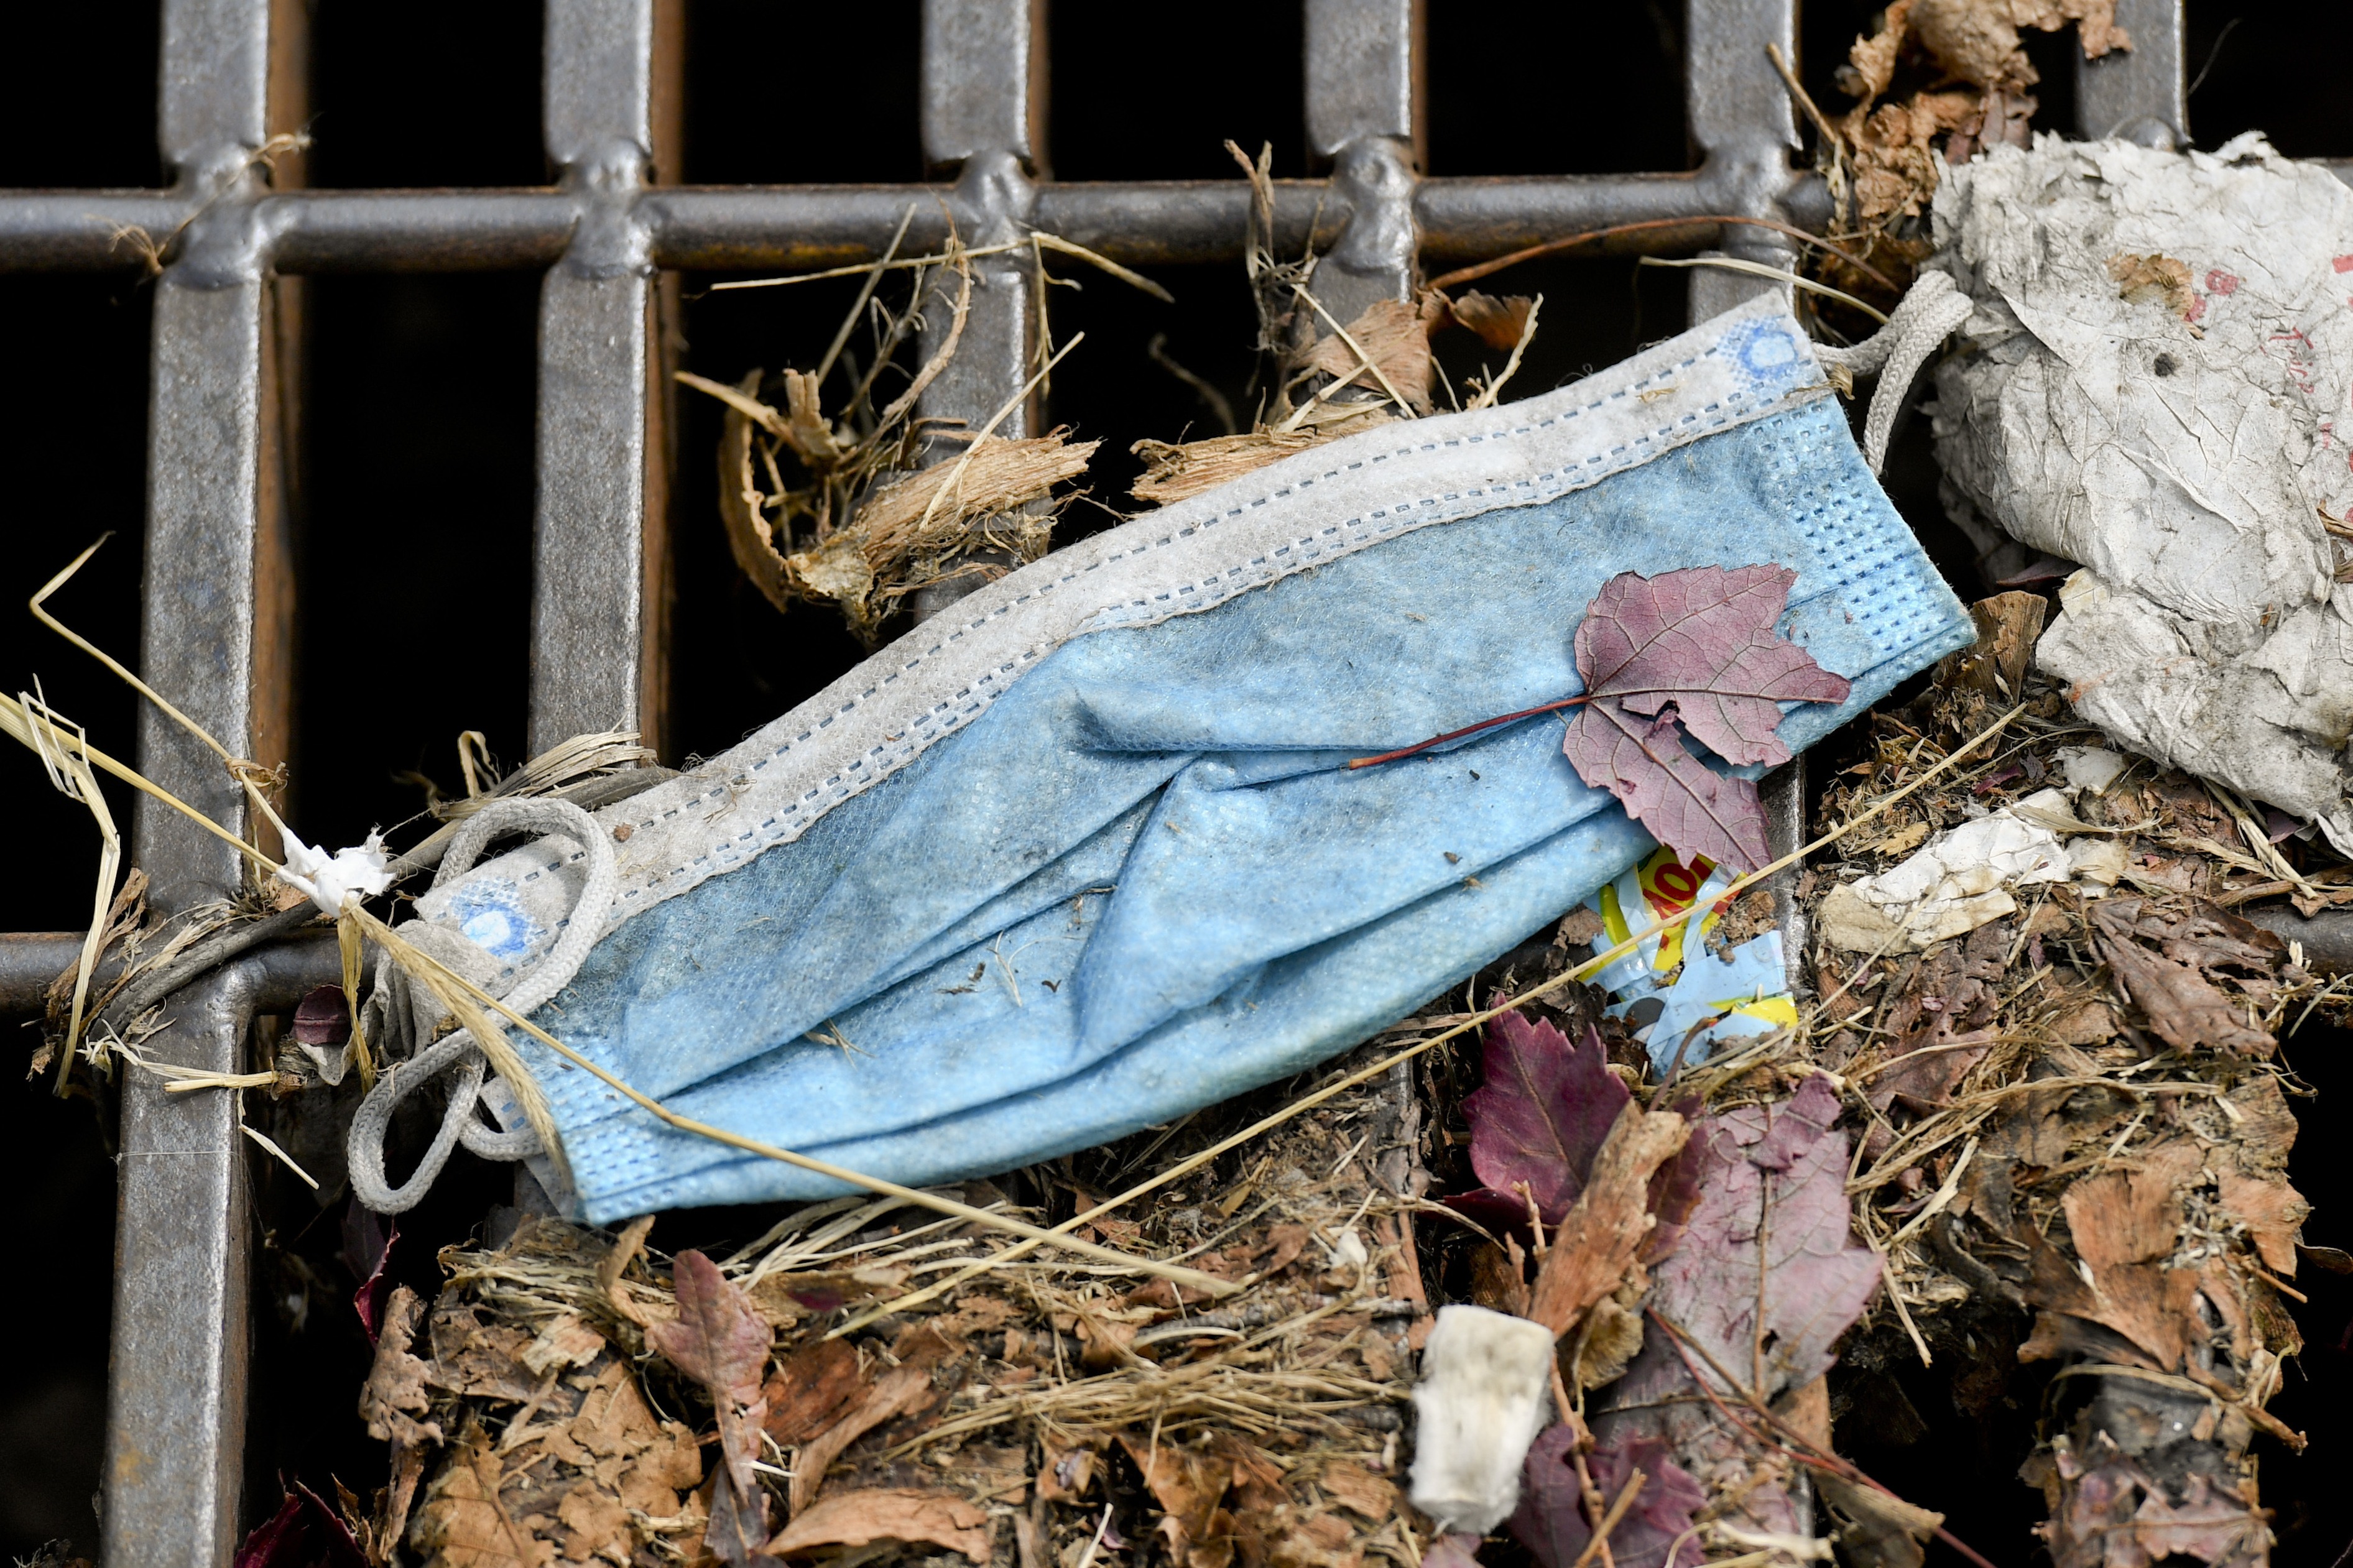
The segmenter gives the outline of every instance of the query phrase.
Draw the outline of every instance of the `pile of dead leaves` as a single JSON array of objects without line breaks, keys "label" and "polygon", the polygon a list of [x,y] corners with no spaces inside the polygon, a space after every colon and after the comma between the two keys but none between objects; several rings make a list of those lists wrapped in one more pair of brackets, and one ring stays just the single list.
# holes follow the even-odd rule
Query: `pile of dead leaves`
[{"label": "pile of dead leaves", "polygon": [[2022,28],[2053,32],[2073,24],[2085,58],[2132,47],[2128,33],[2115,23],[2115,0],[1895,0],[1883,11],[1876,33],[1856,38],[1836,80],[1854,104],[1836,121],[1814,110],[1818,156],[1836,205],[1835,230],[1859,243],[1820,254],[1823,279],[1849,291],[1870,294],[1879,287],[1872,273],[1852,264],[1858,258],[1905,283],[1929,248],[1922,220],[1939,184],[1939,164],[1964,163],[1983,146],[2028,144],[2039,76],[2020,42]]},{"label": "pile of dead leaves", "polygon": [[[528,1221],[501,1247],[445,1253],[449,1282],[431,1309],[403,1289],[390,1299],[361,1414],[394,1450],[393,1479],[357,1535],[377,1563],[401,1539],[431,1563],[705,1561],[954,1552],[976,1562],[1056,1568],[1156,1557],[1192,1568],[1358,1568],[1372,1556],[1413,1568],[1422,1546],[1395,1481],[1411,1332],[1429,1311],[1399,1215],[1415,1205],[1415,1120],[1364,1088],[1234,1150],[1200,1178],[1089,1227],[1094,1239],[1145,1256],[1172,1256],[1240,1288],[1214,1302],[1162,1280],[1042,1257],[987,1268],[991,1236],[883,1198],[800,1205],[755,1243],[719,1259],[691,1249],[666,1259],[646,1249],[649,1220],[615,1237],[551,1219]],[[1011,1207],[1003,1191],[976,1184],[964,1196],[981,1206]],[[1064,1177],[1060,1202],[1092,1206],[1093,1193]]]},{"label": "pile of dead leaves", "polygon": [[[2104,782],[2068,786],[2074,820],[2119,845],[2110,885],[2084,878],[2019,889],[2000,916],[1918,952],[1862,958],[1820,947],[1814,1060],[1841,1076],[1862,1130],[1862,1162],[1852,1182],[1856,1229],[1886,1257],[1892,1290],[1848,1351],[1865,1368],[1909,1357],[1958,1367],[1954,1395],[1966,1410],[2012,1399],[2002,1367],[2051,1367],[2041,1447],[2025,1471],[2048,1494],[2048,1542],[2060,1568],[2132,1568],[2171,1552],[2212,1563],[2257,1560],[2269,1541],[2255,1488],[2254,1434],[2302,1447],[2263,1407],[2301,1342],[2288,1310],[2306,1205],[2284,1174],[2295,1129],[2277,1041],[2329,998],[2287,942],[2224,905],[2337,900],[2338,882],[2313,856],[2291,865],[2242,803],[2179,773],[2135,777],[2147,765],[2104,754],[2084,768],[2087,738],[2020,659],[2000,680],[2029,701],[2009,747],[1907,801],[1871,842],[1843,845],[1853,863],[1818,868],[1809,899],[1817,902],[1840,876],[1902,858],[1930,836],[2074,776]],[[1991,679],[1936,688],[1905,712],[1874,714],[1867,752],[1823,806],[1833,824],[1943,756],[1986,723]]]},{"label": "pile of dead leaves", "polygon": [[[1527,1455],[1511,1533],[1547,1568],[1593,1562],[1605,1547],[1616,1563],[1650,1568],[1695,1564],[1717,1551],[1813,1550],[1812,1489],[1821,1489],[1864,1529],[1923,1537],[1942,1521],[1888,1497],[1831,1452],[1825,1377],[1837,1342],[1880,1286],[1878,1259],[1851,1237],[1844,1184],[1848,1152],[1835,1079],[1792,1066],[1764,1065],[1717,1080],[1713,1096],[1641,1083],[1639,1068],[1615,1065],[1598,1028],[1574,1042],[1549,1023],[1505,1013],[1487,1031],[1483,1085],[1463,1101],[1472,1169],[1484,1185],[1447,1204],[1490,1232],[1470,1270],[1474,1303],[1533,1319],[1556,1333],[1563,1406]],[[1444,1553],[1458,1565],[1478,1550],[1476,1538],[1451,1537]]]}]

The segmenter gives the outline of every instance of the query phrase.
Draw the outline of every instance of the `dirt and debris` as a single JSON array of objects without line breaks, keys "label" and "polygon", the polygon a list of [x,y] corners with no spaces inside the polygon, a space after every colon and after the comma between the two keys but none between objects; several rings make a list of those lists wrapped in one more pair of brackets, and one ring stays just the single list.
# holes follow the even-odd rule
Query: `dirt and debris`
[{"label": "dirt and debris", "polygon": [[2023,29],[2054,32],[2072,25],[2085,59],[2131,48],[2130,34],[2116,23],[2115,0],[1895,0],[1881,14],[1875,32],[1856,37],[1834,79],[1852,106],[1834,120],[1799,90],[1800,103],[1816,132],[1816,160],[1830,185],[1845,253],[1823,250],[1812,258],[1820,280],[1884,305],[1892,301],[1872,267],[1902,288],[1932,250],[1925,217],[1947,166],[1963,164],[1985,146],[2029,144],[2039,103],[2032,91],[2041,79],[2020,42]]},{"label": "dirt and debris", "polygon": [[[749,1560],[942,1552],[1041,1568],[1158,1552],[1179,1564],[1349,1568],[1376,1557],[1412,1568],[1423,1548],[1396,1483],[1412,1345],[1430,1320],[1407,1217],[1419,1205],[1419,1121],[1390,1074],[1237,1148],[1086,1234],[1119,1248],[1176,1256],[1240,1289],[1214,1301],[1157,1279],[1050,1256],[991,1264],[997,1238],[887,1199],[849,1198],[794,1207],[754,1243],[719,1257],[653,1249],[643,1220],[617,1239],[551,1218],[528,1219],[503,1246],[445,1251],[448,1283],[430,1309],[405,1290],[394,1292],[362,1405],[397,1456],[365,1538],[407,1544],[430,1563]],[[1060,1218],[1096,1204],[1100,1190],[1180,1163],[1252,1108],[1234,1105],[1113,1148],[963,1190],[977,1206]],[[398,1455],[430,1453],[407,1505]]]},{"label": "dirt and debris", "polygon": [[[2255,1487],[2257,1434],[2299,1450],[2304,1440],[2264,1410],[2301,1342],[2290,1311],[2305,1202],[2284,1175],[2296,1127],[2288,1100],[2307,1092],[2280,1065],[2277,1041],[2315,1012],[2343,1007],[2286,941],[2233,911],[2295,890],[2259,861],[2242,829],[2243,802],[2146,760],[2105,752],[2039,675],[2004,671],[2026,708],[2000,748],[1883,820],[1878,841],[1850,839],[1812,874],[1820,908],[1915,840],[1988,821],[2063,787],[2067,819],[2116,850],[2116,878],[2011,881],[2011,907],[1915,952],[1855,955],[1826,939],[1813,955],[1822,1005],[1812,1058],[1843,1078],[1862,1133],[1852,1192],[1856,1232],[1885,1257],[1887,1289],[1844,1350],[1850,1369],[1870,1373],[1911,1359],[1953,1366],[1957,1400],[2000,1400],[2004,1364],[2047,1372],[2041,1444],[2023,1471],[2047,1496],[2046,1543],[2060,1568],[2127,1568],[2175,1552],[2209,1563],[2261,1562],[2271,1538]],[[1957,680],[1872,720],[1862,752],[1821,805],[1832,825],[1984,729],[2005,697]],[[2326,853],[2296,847],[2315,876]]]},{"label": "dirt and debris", "polygon": [[[2042,1437],[2021,1474],[2047,1495],[2046,1542],[2060,1568],[2134,1568],[2169,1552],[2217,1564],[2262,1561],[2271,1529],[2254,1485],[2258,1441],[2302,1442],[2265,1408],[2300,1342],[2289,1302],[2308,1207],[2284,1175],[2295,1128],[2275,1043],[2305,1016],[2345,1007],[2284,941],[2232,910],[2285,890],[2223,841],[2242,826],[2209,787],[2103,750],[2010,644],[1996,634],[1912,701],[1862,721],[1819,810],[1833,828],[1957,753],[1961,762],[1818,859],[1798,897],[1807,914],[1942,835],[2012,812],[2123,849],[2117,879],[2013,879],[2007,907],[1959,931],[1862,956],[1822,936],[1801,1021],[1664,1074],[1597,989],[1559,983],[1604,931],[1573,919],[1324,1073],[1085,1154],[963,1187],[964,1202],[1042,1222],[1092,1214],[1080,1235],[1139,1256],[1180,1260],[1240,1288],[1221,1300],[1082,1259],[998,1258],[991,1235],[880,1197],[791,1206],[747,1246],[663,1255],[649,1217],[612,1237],[550,1218],[526,1219],[502,1245],[447,1249],[439,1300],[390,1292],[360,1411],[392,1455],[375,1504],[332,1515],[364,1561],[389,1564],[397,1542],[429,1563],[911,1562],[936,1553],[1033,1568],[1139,1563],[1329,1568],[1508,1561],[1477,1535],[1449,1534],[1409,1501],[1415,1358],[1449,1302],[1526,1319],[1556,1348],[1502,1532],[1549,1568],[1815,1559],[1917,1566],[1927,1541],[1970,1526],[1889,1493],[1841,1455],[1832,1420],[1900,1362],[1944,1369],[1959,1401],[2002,1398],[2004,1379],[2042,1389]],[[1228,1131],[1537,985],[1546,993],[1486,1026],[1238,1142]],[[1100,1198],[1156,1171],[1169,1179],[1113,1210]],[[1769,922],[1773,906],[1729,899],[1717,920]],[[1989,633],[2031,617],[1991,605]],[[1971,749],[2018,698],[1999,743]]]},{"label": "dirt and debris", "polygon": [[[831,603],[870,649],[910,595],[938,583],[989,580],[1044,554],[1069,482],[1082,476],[1099,442],[1073,442],[1062,429],[1027,438],[996,435],[1008,406],[978,429],[919,415],[921,396],[948,366],[960,347],[974,289],[972,253],[954,237],[940,255],[901,258],[896,247],[873,267],[828,352],[812,370],[750,371],[733,387],[683,372],[679,381],[726,405],[718,452],[720,517],[738,567],[780,611],[800,601]],[[1026,245],[1042,279],[1047,251],[1076,256],[1136,286],[1162,294],[1157,285],[1059,237],[1040,235]],[[934,326],[945,322],[936,345],[910,374],[899,363],[928,316]],[[885,302],[881,284],[898,269],[911,274],[905,299],[895,308]],[[862,322],[867,328],[863,370],[852,340]],[[846,383],[829,413],[828,387]],[[884,387],[904,383],[885,401]]]},{"label": "dirt and debris", "polygon": [[[2260,1453],[2304,1440],[2268,1408],[2300,1347],[2298,1268],[2343,1262],[2303,1236],[2311,1207],[2285,1175],[2301,1096],[2279,1043],[2315,1015],[2341,1022],[2353,1000],[2248,912],[2299,899],[2353,900],[2323,839],[2277,838],[2255,805],[2104,744],[2031,666],[2042,601],[2013,593],[1977,606],[1982,642],[1826,745],[1817,826],[1833,837],[1793,889],[1808,947],[1795,1023],[1662,1062],[1575,968],[1618,932],[1583,910],[1326,1069],[1101,1149],[960,1186],[946,1196],[1230,1284],[1222,1296],[1084,1258],[1008,1250],[1000,1235],[882,1196],[751,1210],[742,1245],[659,1248],[670,1217],[644,1216],[613,1236],[543,1215],[443,1253],[438,1299],[388,1281],[393,1231],[349,1226],[344,1247],[375,1352],[355,1410],[388,1458],[372,1499],[290,1491],[253,1550],[334,1562],[889,1564],[952,1559],[1026,1568],[1467,1568],[1474,1563],[1679,1568],[1721,1560],[1919,1567],[1933,1539],[1965,1552],[2017,1550],[1883,1487],[1851,1458],[1848,1423],[1905,1405],[1895,1374],[1948,1379],[1956,1409],[2039,1408],[2034,1438],[2009,1461],[2044,1500],[2043,1540],[2057,1568],[2137,1568],[2169,1554],[2219,1565],[2263,1562],[2273,1529],[2256,1484]],[[1487,1363],[1455,1424],[1462,1465],[1440,1478],[1439,1367],[1418,1365],[1443,1309],[1505,1315],[1549,1352],[1515,1373]],[[1863,947],[1839,910],[1907,863],[1988,831],[2037,838],[1924,925],[1910,917],[1943,896],[1920,877]],[[1773,931],[1778,900],[1685,868],[1714,923],[1676,948],[1688,963]],[[1477,1475],[1480,1410],[1511,1426],[1502,1478]],[[315,998],[301,1030],[324,1043],[348,1021]]]},{"label": "dirt and debris", "polygon": [[[1145,464],[1130,494],[1149,506],[1168,505],[1339,437],[1439,411],[1441,391],[1451,410],[1495,404],[1537,327],[1542,297],[1497,297],[1472,289],[1451,297],[1435,289],[1417,289],[1411,300],[1377,300],[1345,324],[1315,295],[1316,254],[1285,258],[1272,249],[1274,196],[1270,148],[1254,161],[1230,142],[1227,149],[1250,182],[1253,195],[1245,255],[1246,272],[1257,309],[1263,395],[1250,429],[1184,442],[1141,440],[1131,448]],[[1444,381],[1430,340],[1450,327],[1462,329],[1509,357],[1502,370],[1469,383],[1467,399]]]}]

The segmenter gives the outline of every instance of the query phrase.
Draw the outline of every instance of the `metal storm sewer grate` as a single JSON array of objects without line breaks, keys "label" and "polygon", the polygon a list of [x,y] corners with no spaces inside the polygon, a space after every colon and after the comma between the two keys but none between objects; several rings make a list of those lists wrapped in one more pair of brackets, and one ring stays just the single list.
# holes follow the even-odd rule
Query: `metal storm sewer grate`
[{"label": "metal storm sewer grate", "polygon": [[[167,0],[163,14],[159,136],[169,190],[0,194],[0,269],[120,271],[122,231],[174,237],[153,289],[147,537],[140,653],[146,675],[237,752],[270,762],[285,755],[295,705],[281,655],[290,625],[279,277],[316,272],[541,269],[528,723],[531,752],[582,731],[659,726],[670,387],[663,328],[680,272],[830,266],[876,258],[913,204],[909,244],[937,247],[950,214],[965,242],[982,246],[1043,229],[1136,267],[1240,260],[1249,192],[1242,181],[1054,183],[1033,174],[1044,164],[1045,27],[1034,0],[923,0],[920,134],[926,162],[958,172],[947,186],[687,187],[653,181],[681,55],[675,11],[652,0],[553,0],[544,21],[543,142],[559,182],[524,191],[309,191],[275,185],[255,155],[301,117],[281,89],[302,73],[269,0]],[[1766,46],[1796,57],[1796,0],[1689,0],[1684,117],[1701,165],[1690,174],[1420,178],[1419,23],[1414,0],[1304,0],[1305,110],[1309,151],[1331,174],[1277,185],[1277,245],[1326,252],[1318,287],[1340,320],[1408,289],[1416,265],[1457,266],[1581,230],[1648,220],[1694,219],[1629,237],[1621,249],[1721,251],[1786,268],[1794,254],[1778,234],[1695,220],[1727,213],[1820,227],[1829,210],[1820,181],[1793,170],[1798,128]],[[252,1221],[232,1095],[164,1096],[154,1079],[134,1075],[121,1093],[119,1240],[103,1510],[104,1557],[118,1568],[230,1561],[244,1462]],[[330,951],[251,956],[184,991],[153,1053],[190,1066],[238,1071],[251,1023],[334,976]],[[2177,0],[2121,0],[2135,50],[2080,68],[2075,95],[2083,132],[2167,137],[2184,122],[2181,26]],[[988,257],[961,349],[925,397],[924,414],[980,423],[1025,384],[1039,323],[1021,261]],[[236,854],[142,800],[132,830],[159,908],[184,909],[238,882]],[[214,760],[150,711],[138,731],[141,769],[219,821],[242,823],[244,807]],[[26,1012],[78,945],[64,938],[0,942],[0,999]],[[1764,282],[1714,270],[1692,277],[1691,316],[1714,315]],[[1785,775],[1774,816],[1785,842],[1797,819],[1800,790]],[[1034,410],[1017,410],[1003,434],[1030,435]]]}]

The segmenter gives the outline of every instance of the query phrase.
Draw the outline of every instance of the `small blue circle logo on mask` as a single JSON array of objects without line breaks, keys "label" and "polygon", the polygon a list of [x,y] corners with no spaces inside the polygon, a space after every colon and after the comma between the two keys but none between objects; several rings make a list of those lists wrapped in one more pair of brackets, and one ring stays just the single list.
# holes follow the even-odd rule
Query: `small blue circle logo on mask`
[{"label": "small blue circle logo on mask", "polygon": [[465,888],[452,900],[450,911],[465,937],[498,958],[513,959],[524,954],[543,931],[522,908],[512,889],[495,884]]},{"label": "small blue circle logo on mask", "polygon": [[1756,334],[1744,348],[1742,356],[1744,363],[1752,371],[1764,372],[1788,366],[1795,358],[1795,349],[1785,332],[1768,330]]}]

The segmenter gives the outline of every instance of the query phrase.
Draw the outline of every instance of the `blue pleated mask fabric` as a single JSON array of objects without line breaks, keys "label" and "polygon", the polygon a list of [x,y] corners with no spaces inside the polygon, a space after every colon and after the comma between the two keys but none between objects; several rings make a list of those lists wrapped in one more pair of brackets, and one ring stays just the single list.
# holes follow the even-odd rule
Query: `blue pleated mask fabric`
[{"label": "blue pleated mask fabric", "polygon": [[[596,816],[615,840],[620,880],[586,963],[534,1021],[621,1079],[689,1116],[875,1176],[920,1184],[1000,1171],[1113,1139],[1314,1065],[1387,1026],[1557,918],[1654,847],[1607,794],[1584,785],[1562,754],[1559,716],[1526,721],[1408,761],[1351,773],[1344,763],[1577,691],[1571,639],[1588,602],[1618,573],[1777,563],[1798,572],[1783,631],[1853,684],[1848,702],[1788,711],[1779,735],[1800,750],[1971,636],[1969,620],[1869,475],[1801,330],[1778,300],[1761,300],[1553,394],[1497,408],[1385,426],[1310,450],[1050,554],[956,603],[731,752]],[[672,1206],[831,1195],[823,1178],[671,1129],[534,1042],[518,1038],[563,1137],[578,1215],[596,1224]],[[581,912],[583,847],[551,837],[488,862],[418,900],[417,917],[477,942],[512,986]]]}]

